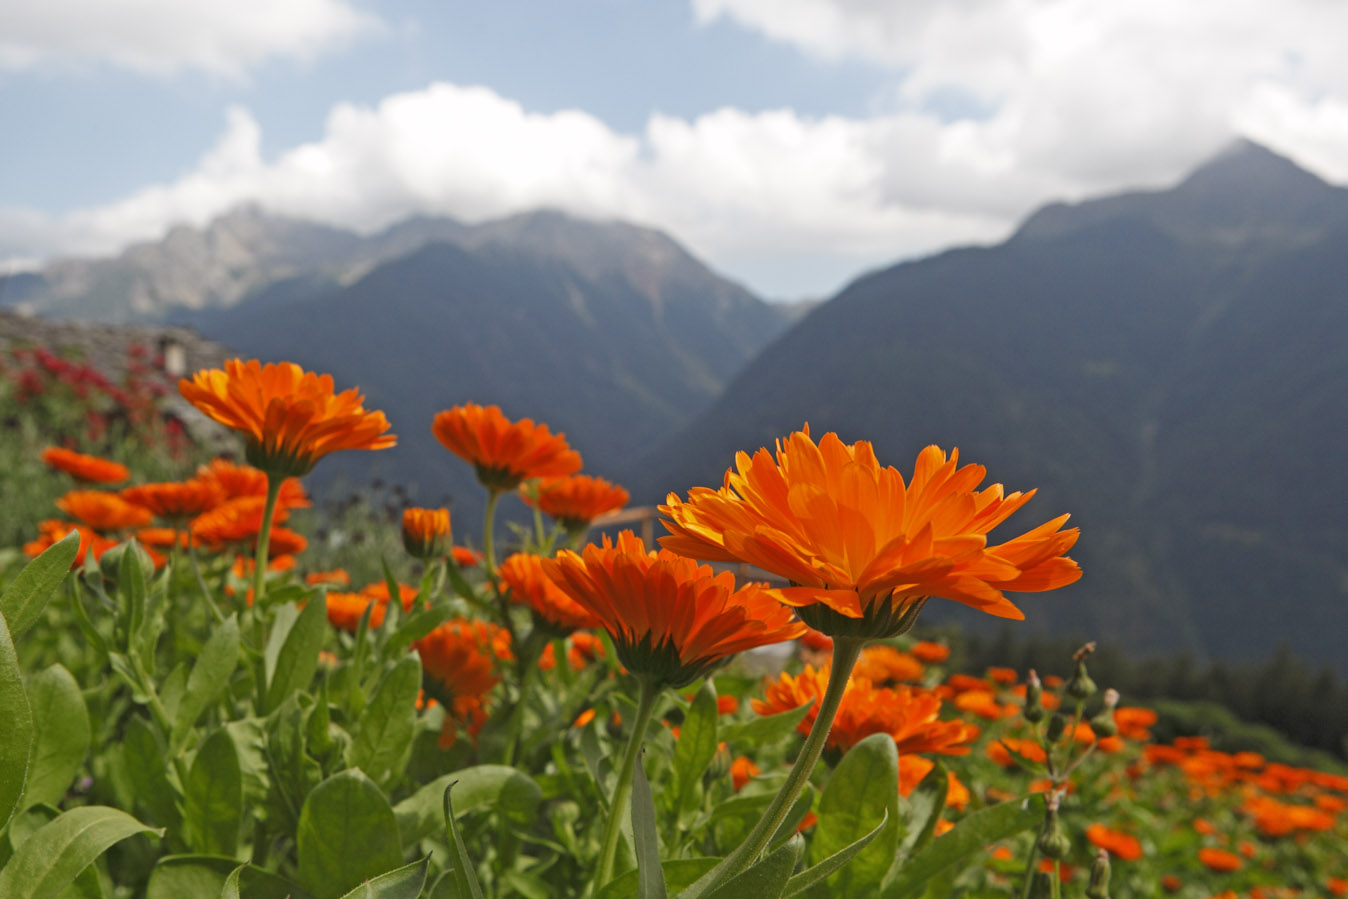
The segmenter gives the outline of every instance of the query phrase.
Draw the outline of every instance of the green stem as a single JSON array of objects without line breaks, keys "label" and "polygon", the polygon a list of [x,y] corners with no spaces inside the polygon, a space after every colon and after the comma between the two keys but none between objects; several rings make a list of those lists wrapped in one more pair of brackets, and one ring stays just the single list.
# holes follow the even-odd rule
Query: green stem
[{"label": "green stem", "polygon": [[849,678],[866,640],[858,637],[835,637],[828,684],[812,728],[784,783],[756,826],[739,846],[698,882],[707,892],[750,866],[758,857],[774,836],[812,773],[820,755],[846,689]]},{"label": "green stem", "polygon": [[487,502],[484,515],[483,538],[483,550],[486,568],[489,576],[494,578],[496,569],[496,562],[494,550],[494,522],[496,507],[502,491],[489,488]]},{"label": "green stem", "polygon": [[538,659],[541,652],[539,648],[539,633],[536,628],[525,640],[518,655],[519,683],[519,691],[516,703],[511,711],[508,736],[503,763],[508,766],[513,764],[523,727],[524,712],[538,669]]},{"label": "green stem", "polygon": [[195,546],[189,535],[188,553],[198,586],[217,624],[223,623],[225,619],[208,586],[201,571],[199,560],[195,552]]},{"label": "green stem", "polygon": [[254,609],[260,609],[265,593],[265,578],[269,554],[269,546],[273,523],[273,519],[283,478],[269,472],[267,476],[268,480],[268,487],[261,527],[256,546],[253,591],[253,601]]},{"label": "green stem", "polygon": [[642,677],[640,681],[640,691],[637,711],[633,729],[623,755],[613,798],[604,830],[599,862],[592,887],[595,892],[609,882],[612,878],[621,827],[629,812],[633,776],[646,731],[661,691],[653,679]]},{"label": "green stem", "polygon": [[1029,899],[1031,891],[1038,858],[1038,850],[1037,843],[1032,843],[1024,874],[1023,885],[1021,893],[1021,899]]}]

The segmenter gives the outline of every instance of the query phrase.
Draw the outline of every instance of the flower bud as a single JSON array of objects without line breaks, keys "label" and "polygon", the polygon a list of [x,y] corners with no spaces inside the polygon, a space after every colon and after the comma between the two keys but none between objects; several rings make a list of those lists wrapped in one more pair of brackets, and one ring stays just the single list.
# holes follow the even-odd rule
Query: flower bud
[{"label": "flower bud", "polygon": [[1055,713],[1050,717],[1046,732],[1046,739],[1050,744],[1055,743],[1061,738],[1067,727],[1067,720],[1065,716],[1060,713]]},{"label": "flower bud", "polygon": [[405,550],[414,558],[428,560],[447,555],[450,550],[450,535],[451,523],[450,514],[447,508],[431,509],[412,507],[404,510],[402,526],[402,535]]},{"label": "flower bud", "polygon": [[1097,687],[1087,672],[1084,658],[1076,662],[1076,667],[1072,677],[1065,686],[1065,692],[1070,696],[1079,700],[1087,699],[1097,691]]},{"label": "flower bud", "polygon": [[1031,888],[1029,893],[1030,899],[1051,899],[1053,892],[1053,885],[1052,874],[1041,870],[1034,873],[1031,884]]},{"label": "flower bud", "polygon": [[1059,797],[1057,793],[1050,793],[1044,827],[1039,836],[1036,844],[1041,854],[1050,859],[1060,860],[1066,857],[1070,853],[1071,847],[1070,839],[1063,832],[1059,821],[1058,812]]},{"label": "flower bud", "polygon": [[1026,695],[1023,716],[1026,720],[1032,723],[1037,723],[1044,718],[1044,709],[1042,703],[1042,684],[1035,670],[1031,669],[1028,673],[1026,684]]},{"label": "flower bud", "polygon": [[133,554],[138,563],[142,576],[148,579],[155,569],[154,560],[138,541],[132,539],[107,549],[98,560],[102,577],[113,589],[117,587],[121,564],[124,555],[129,552]]},{"label": "flower bud", "polygon": [[1101,847],[1093,863],[1090,873],[1089,885],[1084,895],[1089,899],[1110,899],[1108,889],[1111,873],[1110,868],[1109,853]]},{"label": "flower bud", "polygon": [[1115,736],[1118,732],[1118,728],[1114,718],[1114,711],[1119,699],[1119,693],[1111,687],[1104,692],[1104,704],[1100,711],[1090,721],[1090,726],[1097,736],[1101,738]]}]

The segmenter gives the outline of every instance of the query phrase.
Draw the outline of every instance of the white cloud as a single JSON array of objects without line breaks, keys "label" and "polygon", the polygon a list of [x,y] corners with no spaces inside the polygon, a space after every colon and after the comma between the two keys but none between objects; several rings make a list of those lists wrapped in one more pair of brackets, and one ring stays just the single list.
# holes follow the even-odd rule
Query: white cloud
[{"label": "white cloud", "polygon": [[310,58],[359,34],[380,27],[380,20],[342,0],[39,0],[8,0],[0,5],[0,69],[26,69],[45,64],[103,62],[145,73],[167,74],[187,69],[198,69],[229,77],[239,77],[248,69],[272,57]]}]

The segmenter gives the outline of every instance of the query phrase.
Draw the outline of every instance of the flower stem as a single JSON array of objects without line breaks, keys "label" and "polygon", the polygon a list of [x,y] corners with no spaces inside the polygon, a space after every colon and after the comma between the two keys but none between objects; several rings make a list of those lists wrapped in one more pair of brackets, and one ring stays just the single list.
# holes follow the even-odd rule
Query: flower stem
[{"label": "flower stem", "polygon": [[283,478],[269,472],[267,473],[268,485],[264,510],[256,548],[253,590],[253,604],[255,609],[260,609],[265,592],[265,577],[269,553],[269,547],[274,515]]},{"label": "flower stem", "polygon": [[828,684],[812,728],[784,783],[758,823],[742,843],[697,883],[708,891],[749,867],[758,857],[774,836],[812,773],[823,748],[846,689],[849,678],[866,640],[858,637],[835,637]]},{"label": "flower stem", "polygon": [[660,691],[653,679],[642,677],[640,681],[640,691],[637,711],[633,729],[623,755],[617,781],[604,831],[599,862],[593,883],[593,891],[597,891],[612,879],[613,871],[621,826],[629,811],[633,776],[647,727],[652,717]]},{"label": "flower stem", "polygon": [[501,494],[499,490],[489,488],[487,502],[484,515],[483,538],[483,550],[486,569],[490,576],[494,576],[496,569],[496,563],[493,538],[495,511]]}]

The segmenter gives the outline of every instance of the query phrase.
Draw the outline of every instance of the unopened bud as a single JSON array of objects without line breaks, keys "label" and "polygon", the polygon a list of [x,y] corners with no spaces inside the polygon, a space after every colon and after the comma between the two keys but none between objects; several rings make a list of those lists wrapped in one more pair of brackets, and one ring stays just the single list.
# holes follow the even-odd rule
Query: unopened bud
[{"label": "unopened bud", "polygon": [[1056,792],[1049,795],[1045,822],[1036,844],[1041,854],[1050,859],[1061,860],[1069,854],[1071,849],[1070,839],[1063,833],[1059,820],[1058,813],[1059,796]]},{"label": "unopened bud", "polygon": [[1044,718],[1044,709],[1042,703],[1042,684],[1036,672],[1032,668],[1028,674],[1026,681],[1026,696],[1023,717],[1032,723],[1037,723]]},{"label": "unopened bud", "polygon": [[1108,890],[1111,872],[1108,852],[1101,847],[1091,867],[1089,885],[1085,894],[1088,899],[1110,899]]},{"label": "unopened bud", "polygon": [[1055,713],[1050,717],[1046,732],[1046,738],[1049,743],[1055,743],[1061,738],[1067,727],[1067,719],[1060,713]]},{"label": "unopened bud", "polygon": [[1104,693],[1103,700],[1103,706],[1096,716],[1090,720],[1090,726],[1097,736],[1102,737],[1116,736],[1118,729],[1114,717],[1114,712],[1119,700],[1119,693],[1112,688],[1108,688]]},{"label": "unopened bud", "polygon": [[1065,692],[1070,696],[1079,700],[1085,700],[1097,692],[1097,687],[1087,672],[1084,656],[1076,662],[1076,667],[1072,677],[1065,686]]},{"label": "unopened bud", "polygon": [[1036,871],[1033,876],[1029,895],[1031,899],[1051,899],[1053,892],[1053,887],[1052,874],[1044,871]]}]

